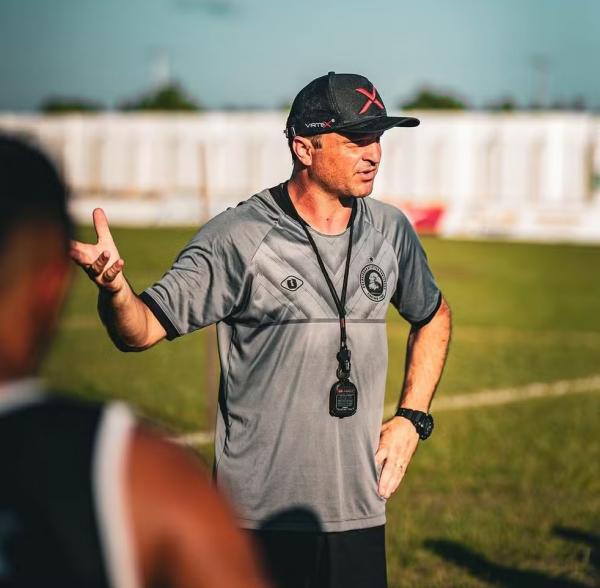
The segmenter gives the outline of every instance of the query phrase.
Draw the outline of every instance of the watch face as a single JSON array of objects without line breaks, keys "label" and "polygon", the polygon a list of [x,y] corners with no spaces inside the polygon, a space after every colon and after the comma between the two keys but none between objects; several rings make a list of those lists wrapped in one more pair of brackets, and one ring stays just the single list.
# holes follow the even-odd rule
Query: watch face
[{"label": "watch face", "polygon": [[419,435],[422,440],[427,439],[431,434],[434,426],[433,419],[431,415],[427,414],[421,420],[419,424]]}]

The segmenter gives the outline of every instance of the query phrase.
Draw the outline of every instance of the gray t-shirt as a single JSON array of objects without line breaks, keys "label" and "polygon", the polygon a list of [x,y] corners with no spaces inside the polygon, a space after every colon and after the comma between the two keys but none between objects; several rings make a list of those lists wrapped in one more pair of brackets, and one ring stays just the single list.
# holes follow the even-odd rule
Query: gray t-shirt
[{"label": "gray t-shirt", "polygon": [[[217,322],[221,378],[216,430],[215,465],[217,483],[235,503],[242,527],[294,530],[342,531],[376,526],[385,523],[385,501],[377,494],[378,472],[375,461],[382,419],[387,363],[386,312],[390,301],[407,321],[416,325],[427,321],[439,307],[441,296],[427,263],[426,256],[411,225],[400,210],[369,198],[357,199],[354,219],[353,242],[346,301],[348,345],[352,353],[352,379],[359,392],[357,414],[341,419],[329,415],[329,392],[336,378],[340,331],[337,309],[303,228],[293,216],[285,184],[255,195],[207,223],[186,246],[165,276],[141,295],[163,325],[170,339]],[[349,230],[334,237],[311,232],[338,294],[342,288]]]}]

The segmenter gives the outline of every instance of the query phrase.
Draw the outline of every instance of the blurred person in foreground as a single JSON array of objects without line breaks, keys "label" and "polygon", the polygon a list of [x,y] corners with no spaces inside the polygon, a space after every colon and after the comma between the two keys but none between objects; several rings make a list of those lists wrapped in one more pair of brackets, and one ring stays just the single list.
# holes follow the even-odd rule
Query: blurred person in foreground
[{"label": "blurred person in foreground", "polygon": [[[285,587],[386,587],[385,502],[399,486],[420,440],[425,440],[432,433],[433,419],[429,410],[445,361],[450,336],[450,311],[432,275],[424,250],[403,212],[370,197],[381,159],[380,135],[395,127],[415,127],[420,121],[409,117],[389,117],[377,89],[363,75],[330,73],[310,82],[295,98],[285,129],[294,166],[289,180],[257,194],[208,222],[182,251],[170,270],[155,284],[137,296],[123,277],[123,264],[102,210],[93,211],[98,244],[74,243],[72,255],[99,287],[99,313],[117,347],[125,351],[139,351],[217,322],[222,377],[216,431],[215,478],[235,504],[241,526],[252,531],[278,584]],[[386,312],[391,303],[411,326],[407,347],[404,383],[396,416],[382,424],[387,364]],[[401,370],[401,358],[395,357],[394,369]]]},{"label": "blurred person in foreground", "polygon": [[193,458],[137,423],[127,406],[119,402],[102,405],[85,404],[47,393],[38,377],[41,360],[50,345],[70,282],[69,243],[72,229],[66,207],[66,186],[42,152],[13,137],[0,135],[0,452],[2,467],[0,487],[0,587],[99,587],[130,588],[146,586],[201,587],[263,587],[246,538],[235,527],[232,515],[214,489],[209,477],[195,465]]}]

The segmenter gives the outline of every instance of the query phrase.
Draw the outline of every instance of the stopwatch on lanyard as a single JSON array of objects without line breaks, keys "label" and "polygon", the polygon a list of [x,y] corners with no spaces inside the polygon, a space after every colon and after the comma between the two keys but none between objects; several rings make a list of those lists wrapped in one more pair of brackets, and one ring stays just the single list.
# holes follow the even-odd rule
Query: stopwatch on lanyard
[{"label": "stopwatch on lanyard", "polygon": [[340,328],[340,347],[336,357],[338,364],[336,372],[337,381],[332,386],[329,397],[329,412],[331,416],[342,418],[354,415],[357,411],[358,391],[354,383],[350,381],[351,365],[351,352],[347,345],[346,324],[346,311],[345,306],[349,271],[352,249],[354,213],[357,202],[353,202],[353,210],[350,223],[349,238],[341,298],[339,297],[326,269],[315,242],[305,221],[297,214],[297,218],[304,229],[310,244],[315,253],[319,265],[335,303],[338,312]]}]

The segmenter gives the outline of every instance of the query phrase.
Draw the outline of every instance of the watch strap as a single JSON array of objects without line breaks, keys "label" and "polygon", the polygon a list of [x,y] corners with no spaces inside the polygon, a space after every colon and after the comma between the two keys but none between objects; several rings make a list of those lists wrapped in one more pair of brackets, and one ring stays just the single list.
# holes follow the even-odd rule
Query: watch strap
[{"label": "watch strap", "polygon": [[430,434],[423,435],[423,427],[422,423],[427,417],[431,418],[429,414],[419,410],[406,408],[401,407],[396,411],[395,416],[400,416],[406,418],[411,421],[420,437],[422,440],[427,438]]},{"label": "watch strap", "polygon": [[428,414],[414,409],[404,408],[399,408],[396,412],[396,416],[402,416],[409,419],[412,422],[417,422],[417,423],[421,420],[422,416]]}]

